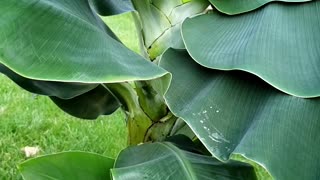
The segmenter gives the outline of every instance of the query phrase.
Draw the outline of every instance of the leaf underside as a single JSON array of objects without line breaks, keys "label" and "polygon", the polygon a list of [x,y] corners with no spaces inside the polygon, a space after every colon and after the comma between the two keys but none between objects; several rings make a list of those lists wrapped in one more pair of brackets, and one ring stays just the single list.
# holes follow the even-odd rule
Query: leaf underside
[{"label": "leaf underside", "polygon": [[97,116],[104,115],[109,115],[116,111],[120,106],[120,104],[113,94],[107,89],[101,85],[99,85],[99,86],[92,90],[83,94],[78,96],[71,99],[63,99],[56,97],[50,97],[51,100],[60,108],[64,111],[73,116],[78,118],[87,119],[95,119],[99,117]]}]

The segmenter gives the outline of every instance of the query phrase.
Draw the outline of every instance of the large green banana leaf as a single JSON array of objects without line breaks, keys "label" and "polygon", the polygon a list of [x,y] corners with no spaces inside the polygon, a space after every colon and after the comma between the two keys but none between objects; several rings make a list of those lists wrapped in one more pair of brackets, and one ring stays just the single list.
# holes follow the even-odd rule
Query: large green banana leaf
[{"label": "large green banana leaf", "polygon": [[202,67],[193,61],[186,51],[169,49],[165,52],[160,62],[160,66],[172,73],[172,80],[171,85],[165,96],[166,101],[171,111],[177,116],[185,120],[202,142],[213,155],[223,161],[228,160],[231,154],[241,154],[246,157],[255,161],[267,169],[275,179],[293,180],[310,179],[316,179],[320,177],[320,156],[319,152],[320,146],[320,138],[319,134],[320,126],[320,98],[306,99],[300,98],[288,95],[281,92],[266,83],[260,79],[246,72],[222,71],[214,70]]},{"label": "large green banana leaf", "polygon": [[64,153],[54,154],[36,158],[28,160],[20,165],[19,168],[24,180],[111,180],[110,171],[114,164],[114,160],[97,154],[81,152],[66,152]]},{"label": "large green banana leaf", "polygon": [[320,48],[319,44],[320,40],[320,8],[320,1],[313,1],[307,3],[297,4],[271,3],[256,11],[236,16],[229,16],[216,12],[188,19],[182,24],[182,31],[183,37],[187,50],[196,61],[202,65],[213,69],[228,70],[234,69],[247,71],[260,77],[273,86],[289,94],[301,97],[316,97],[320,95]]},{"label": "large green banana leaf", "polygon": [[212,157],[186,151],[180,149],[170,142],[156,142],[158,143],[145,144],[138,146],[130,147],[122,151],[118,157],[115,164],[115,168],[111,170],[114,179],[129,180],[138,180],[142,179],[151,180],[160,180],[164,179],[171,180],[195,180],[230,179],[239,179],[248,180],[256,178],[252,167],[242,163],[232,161],[225,163],[220,162]]},{"label": "large green banana leaf", "polygon": [[99,84],[94,84],[74,83],[56,82],[50,81],[46,81],[34,80],[22,77],[17,74],[5,66],[1,64],[0,65],[0,73],[2,73],[9,77],[9,78],[21,87],[33,93],[50,96],[53,96],[58,97],[62,99],[69,99],[87,92],[97,87],[98,85]]},{"label": "large green banana leaf", "polygon": [[312,1],[310,0],[209,0],[215,8],[219,10],[220,12],[231,15],[242,13],[257,9],[258,8],[268,3],[276,1],[289,2],[303,2]]},{"label": "large green banana leaf", "polygon": [[160,68],[144,59],[140,56],[129,50],[117,40],[115,36],[110,30],[96,15],[88,0],[31,0],[27,1],[15,0],[4,0],[0,2],[0,62],[18,74],[31,79],[56,81],[98,83],[119,82],[133,80],[143,80],[152,79],[163,76],[166,72]]}]

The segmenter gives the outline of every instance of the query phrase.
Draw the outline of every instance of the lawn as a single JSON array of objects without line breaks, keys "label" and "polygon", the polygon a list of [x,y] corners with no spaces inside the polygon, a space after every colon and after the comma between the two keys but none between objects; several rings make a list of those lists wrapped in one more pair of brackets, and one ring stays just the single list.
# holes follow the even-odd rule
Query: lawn
[{"label": "lawn", "polygon": [[64,151],[75,150],[87,151],[100,153],[110,157],[115,157],[119,151],[125,147],[126,143],[126,129],[123,115],[120,110],[110,116],[100,118],[95,121],[85,121],[74,118],[66,114],[56,107],[47,97],[41,96],[36,96],[21,89],[1,74],[0,79],[1,86],[0,91],[0,132],[1,136],[0,141],[0,179],[20,179],[15,166],[26,159],[20,149],[26,146],[40,146],[42,155]]}]

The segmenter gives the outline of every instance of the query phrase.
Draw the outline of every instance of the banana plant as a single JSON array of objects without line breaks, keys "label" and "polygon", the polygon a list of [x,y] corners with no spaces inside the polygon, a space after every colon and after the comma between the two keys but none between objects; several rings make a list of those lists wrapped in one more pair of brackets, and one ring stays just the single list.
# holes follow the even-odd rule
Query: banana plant
[{"label": "banana plant", "polygon": [[[125,112],[128,131],[128,147],[119,153],[116,160],[96,154],[81,152],[67,152],[40,157],[26,161],[18,166],[24,180],[39,179],[180,179],[256,179],[257,177],[251,165],[239,161],[244,161],[259,165],[270,174],[270,178],[283,180],[292,179],[318,179],[320,175],[319,169],[320,129],[320,78],[319,73],[320,43],[320,2],[315,0],[114,0],[2,0],[0,4],[0,71],[21,87],[30,92],[47,96],[61,109],[73,116],[84,119],[94,119],[102,115],[108,115],[120,108]],[[106,18],[120,14],[129,14],[135,25],[135,31],[139,48],[135,52],[129,49],[125,44],[108,25]]]}]

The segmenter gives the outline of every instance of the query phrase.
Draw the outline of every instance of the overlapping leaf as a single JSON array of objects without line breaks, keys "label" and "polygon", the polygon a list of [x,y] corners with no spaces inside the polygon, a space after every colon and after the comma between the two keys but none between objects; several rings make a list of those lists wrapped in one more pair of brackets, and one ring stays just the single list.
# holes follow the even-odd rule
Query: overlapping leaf
[{"label": "overlapping leaf", "polygon": [[20,76],[5,66],[1,64],[0,65],[0,72],[4,74],[21,87],[30,92],[38,94],[50,96],[54,96],[63,99],[69,99],[87,92],[97,87],[98,85],[99,84],[94,84],[72,83],[59,82],[47,81],[43,81],[30,79]]},{"label": "overlapping leaf", "polygon": [[230,179],[243,179],[247,180],[256,178],[255,177],[252,167],[242,163],[236,162],[222,163],[211,157],[185,151],[180,149],[173,144],[168,142],[146,144],[127,148],[123,151],[119,155],[115,165],[115,169],[112,169],[112,174],[115,179],[127,180],[136,179],[170,179],[174,180],[178,179],[193,180]]},{"label": "overlapping leaf", "polygon": [[119,82],[131,80],[141,80],[152,79],[163,76],[166,72],[126,48],[122,44],[117,41],[115,36],[95,14],[87,0],[70,1],[64,0],[32,0],[28,1],[12,0],[0,1],[0,36],[1,40],[0,45],[0,62],[18,74],[31,79],[70,82],[85,82],[96,83]]},{"label": "overlapping leaf", "polygon": [[0,63],[0,71],[6,75],[17,84],[21,87],[30,92],[43,95],[50,96],[51,100],[61,109],[71,115],[79,118],[86,119],[94,119],[101,115],[107,115],[112,113],[119,108],[120,104],[114,95],[111,94],[107,88],[97,84],[73,83],[47,81],[35,80],[22,77],[12,71],[5,66]]},{"label": "overlapping leaf", "polygon": [[64,153],[54,154],[36,158],[34,159],[28,160],[20,165],[19,169],[24,179],[25,180],[67,180],[107,180],[111,178],[110,174],[110,170],[114,164],[114,160],[97,154],[81,152],[66,152]]},{"label": "overlapping leaf", "polygon": [[220,12],[231,15],[242,13],[257,9],[258,8],[268,3],[276,1],[280,1],[288,3],[290,2],[294,3],[293,2],[297,3],[298,2],[303,2],[312,1],[310,0],[222,0],[209,0],[215,8],[217,8]]},{"label": "overlapping leaf", "polygon": [[103,115],[108,115],[114,112],[120,107],[120,103],[113,94],[109,92],[110,91],[101,85],[90,91],[73,98],[69,99],[63,99],[56,97],[50,97],[53,102],[60,108],[64,111],[68,113],[73,116],[84,119],[96,119],[98,116]]},{"label": "overlapping leaf", "polygon": [[177,116],[185,120],[198,137],[212,154],[221,160],[227,160],[232,153],[239,153],[255,161],[268,169],[275,179],[317,179],[320,175],[318,170],[320,166],[318,149],[320,148],[320,139],[319,135],[320,123],[320,98],[306,99],[300,98],[284,94],[253,75],[243,72],[235,72],[211,70],[203,67],[194,62],[187,52],[169,49],[162,57],[160,65],[172,73],[173,79],[165,98],[171,111]]},{"label": "overlapping leaf", "polygon": [[114,15],[132,11],[134,11],[134,8],[132,3],[131,0],[91,0],[92,3],[94,7],[99,14],[103,16]]},{"label": "overlapping leaf", "polygon": [[257,11],[236,16],[229,16],[216,12],[188,19],[183,23],[182,32],[184,41],[188,51],[195,60],[203,66],[215,69],[228,70],[236,69],[250,72],[260,77],[275,87],[289,94],[301,97],[318,97],[320,94],[320,50],[319,42],[320,40],[320,13],[319,9],[320,1],[313,1],[296,5],[292,5],[281,3],[271,3]]}]

